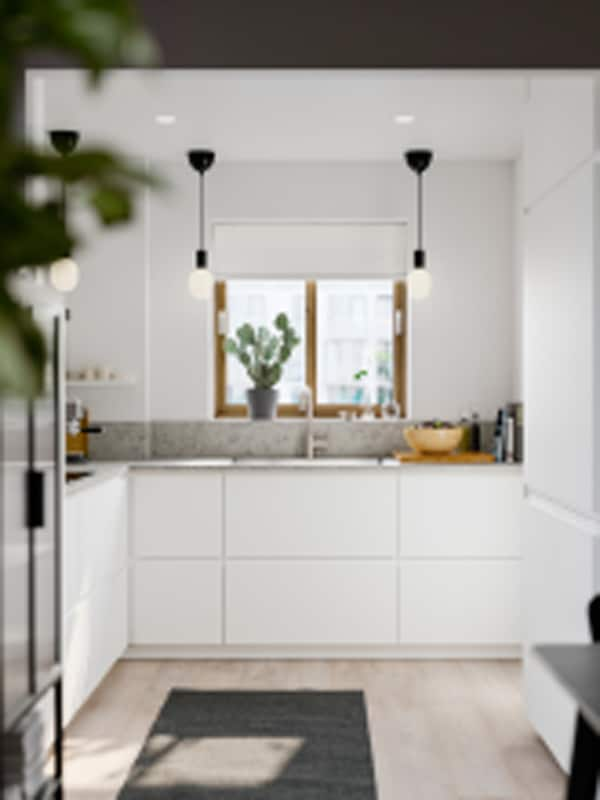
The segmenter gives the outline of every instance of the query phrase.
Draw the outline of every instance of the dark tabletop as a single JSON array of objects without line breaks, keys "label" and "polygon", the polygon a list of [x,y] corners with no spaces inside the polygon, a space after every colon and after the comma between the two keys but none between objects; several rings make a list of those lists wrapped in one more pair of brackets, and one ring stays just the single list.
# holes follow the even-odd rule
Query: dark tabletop
[{"label": "dark tabletop", "polygon": [[547,645],[535,647],[535,651],[577,703],[581,711],[595,731],[600,734],[600,644],[590,644],[588,645]]}]

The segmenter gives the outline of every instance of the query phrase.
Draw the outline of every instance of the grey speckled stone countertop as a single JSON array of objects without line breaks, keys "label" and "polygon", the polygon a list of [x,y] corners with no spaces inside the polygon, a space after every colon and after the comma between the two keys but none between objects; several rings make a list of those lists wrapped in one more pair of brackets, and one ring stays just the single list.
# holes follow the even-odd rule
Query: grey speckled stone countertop
[{"label": "grey speckled stone countertop", "polygon": [[123,474],[130,470],[182,469],[193,470],[253,470],[257,469],[276,470],[345,470],[349,469],[388,470],[441,469],[445,470],[484,469],[521,470],[522,464],[460,464],[456,465],[440,464],[403,464],[392,458],[377,459],[356,457],[340,458],[262,458],[246,457],[236,458],[207,457],[192,459],[154,459],[117,462],[91,462],[87,464],[69,466],[68,472],[88,472],[93,473],[67,485],[67,497]]}]

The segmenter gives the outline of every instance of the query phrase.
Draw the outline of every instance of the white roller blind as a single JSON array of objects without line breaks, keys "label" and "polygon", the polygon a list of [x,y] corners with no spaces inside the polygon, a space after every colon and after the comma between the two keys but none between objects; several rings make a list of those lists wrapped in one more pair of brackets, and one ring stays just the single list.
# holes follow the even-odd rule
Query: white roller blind
[{"label": "white roller blind", "polygon": [[214,223],[211,259],[213,271],[221,278],[248,277],[330,278],[335,277],[399,277],[406,273],[407,228],[404,222],[286,222]]}]

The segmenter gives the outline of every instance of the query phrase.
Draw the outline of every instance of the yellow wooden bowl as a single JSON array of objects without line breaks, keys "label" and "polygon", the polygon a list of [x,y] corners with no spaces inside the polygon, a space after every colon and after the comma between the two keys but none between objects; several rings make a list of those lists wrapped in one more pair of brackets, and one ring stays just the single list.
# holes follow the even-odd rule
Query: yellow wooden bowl
[{"label": "yellow wooden bowl", "polygon": [[427,454],[447,454],[453,451],[459,444],[463,435],[463,429],[460,427],[444,428],[423,428],[409,427],[404,429],[403,434],[406,441],[411,448],[418,453]]}]

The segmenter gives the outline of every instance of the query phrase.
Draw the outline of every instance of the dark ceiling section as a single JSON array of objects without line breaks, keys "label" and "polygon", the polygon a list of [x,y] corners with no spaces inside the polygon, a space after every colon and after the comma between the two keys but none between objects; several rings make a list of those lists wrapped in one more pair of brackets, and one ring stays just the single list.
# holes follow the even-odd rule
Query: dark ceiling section
[{"label": "dark ceiling section", "polygon": [[139,5],[163,47],[166,65],[183,67],[396,67],[417,68],[436,67],[600,67],[600,0],[384,0],[172,0],[139,0]]},{"label": "dark ceiling section", "polygon": [[[340,68],[486,68],[583,68],[600,67],[600,0],[193,0],[136,0],[141,12],[162,47],[164,67]],[[52,66],[66,63],[46,53],[28,61],[31,66]]]}]

